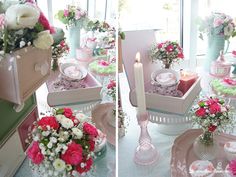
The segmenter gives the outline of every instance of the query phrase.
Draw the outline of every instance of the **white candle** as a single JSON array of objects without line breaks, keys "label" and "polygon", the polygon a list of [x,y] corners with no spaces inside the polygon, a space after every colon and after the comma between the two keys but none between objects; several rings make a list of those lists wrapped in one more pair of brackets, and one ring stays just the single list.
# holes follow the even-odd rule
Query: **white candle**
[{"label": "white candle", "polygon": [[141,62],[140,64],[140,54],[139,51],[136,55],[136,59],[134,65],[134,70],[135,84],[136,94],[138,110],[138,114],[142,114],[146,112],[146,105],[145,94],[144,85],[143,70],[143,66]]}]

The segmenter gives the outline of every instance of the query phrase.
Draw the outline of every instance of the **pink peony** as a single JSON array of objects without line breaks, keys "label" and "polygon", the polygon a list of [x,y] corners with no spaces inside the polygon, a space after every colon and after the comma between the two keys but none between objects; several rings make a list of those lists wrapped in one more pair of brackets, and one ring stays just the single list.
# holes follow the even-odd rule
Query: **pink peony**
[{"label": "pink peony", "polygon": [[206,110],[203,108],[199,108],[195,113],[196,116],[200,117],[204,117],[206,114]]},{"label": "pink peony", "polygon": [[65,9],[64,12],[64,16],[67,17],[69,16],[69,10]]},{"label": "pink peony", "polygon": [[83,131],[88,134],[92,136],[93,137],[97,137],[98,136],[98,132],[96,128],[97,127],[95,127],[92,125],[86,122],[83,124]]},{"label": "pink peony", "polygon": [[53,129],[57,130],[59,128],[59,124],[54,116],[48,116],[50,117],[46,116],[48,117],[44,117],[38,121],[38,126],[41,126],[43,130],[46,130],[47,129],[47,125],[48,126]]},{"label": "pink peony", "polygon": [[229,165],[229,169],[232,174],[235,175],[236,175],[236,159],[231,161],[230,161]]},{"label": "pink peony", "polygon": [[27,156],[31,159],[33,163],[38,165],[39,164],[44,160],[44,157],[40,150],[39,145],[40,144],[36,141],[34,141],[32,145],[28,150],[27,152]]},{"label": "pink peony", "polygon": [[63,112],[64,116],[67,116],[65,117],[70,118],[73,114],[73,112],[71,108],[64,108],[64,114]]},{"label": "pink peony", "polygon": [[166,47],[167,52],[172,52],[174,49],[173,44],[172,46],[171,44]]},{"label": "pink peony", "polygon": [[68,145],[68,148],[65,153],[61,155],[61,159],[65,161],[68,164],[73,165],[77,165],[82,161],[83,157],[83,150],[80,144],[75,144],[77,143],[73,142]]},{"label": "pink peony", "polygon": [[210,114],[215,114],[221,112],[221,106],[217,103],[213,103],[215,104],[211,104],[209,108]]}]

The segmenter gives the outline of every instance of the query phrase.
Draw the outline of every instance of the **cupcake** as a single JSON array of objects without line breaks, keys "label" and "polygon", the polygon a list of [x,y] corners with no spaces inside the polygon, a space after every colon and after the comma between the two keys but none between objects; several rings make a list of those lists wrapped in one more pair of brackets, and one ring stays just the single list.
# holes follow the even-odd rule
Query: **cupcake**
[{"label": "cupcake", "polygon": [[192,177],[213,177],[215,168],[214,168],[213,164],[209,161],[202,160],[198,160],[193,162],[192,163],[189,168],[189,173],[190,173]]}]

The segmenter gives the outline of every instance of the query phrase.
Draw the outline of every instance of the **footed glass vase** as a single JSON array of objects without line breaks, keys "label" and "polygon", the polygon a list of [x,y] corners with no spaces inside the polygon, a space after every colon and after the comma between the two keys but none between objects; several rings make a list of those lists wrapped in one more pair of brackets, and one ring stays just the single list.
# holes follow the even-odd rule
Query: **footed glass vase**
[{"label": "footed glass vase", "polygon": [[[220,54],[220,51],[224,51],[224,53],[226,53],[228,49],[229,45],[229,41],[227,40],[225,43],[225,39],[224,35],[212,35],[208,36],[208,45],[206,54],[206,58],[204,62],[204,67],[205,71],[209,71],[212,61],[216,61]],[[226,47],[225,45],[226,42]]]},{"label": "footed glass vase", "polygon": [[70,50],[69,53],[69,57],[72,58],[76,58],[76,49],[80,48],[80,37],[81,25],[78,23],[74,26],[69,27],[68,32],[69,32],[68,36],[69,50]]},{"label": "footed glass vase", "polygon": [[216,158],[218,151],[218,144],[215,138],[213,133],[208,131],[204,131],[200,136],[196,138],[193,144],[193,149],[195,154],[199,159],[204,160],[212,160]]}]

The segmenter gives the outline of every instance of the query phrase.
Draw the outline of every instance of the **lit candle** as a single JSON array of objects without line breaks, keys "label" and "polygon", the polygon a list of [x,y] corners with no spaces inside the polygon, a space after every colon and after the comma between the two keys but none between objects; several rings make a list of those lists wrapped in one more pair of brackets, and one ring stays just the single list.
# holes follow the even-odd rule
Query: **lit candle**
[{"label": "lit candle", "polygon": [[184,71],[181,71],[180,74],[181,78],[180,76],[180,82],[178,88],[184,95],[195,82],[197,80],[198,76],[196,73]]},{"label": "lit candle", "polygon": [[146,105],[145,94],[144,85],[143,70],[143,66],[141,62],[140,61],[140,54],[139,51],[136,55],[136,59],[134,65],[134,70],[135,84],[136,94],[138,110],[138,114],[144,114],[146,111]]}]

